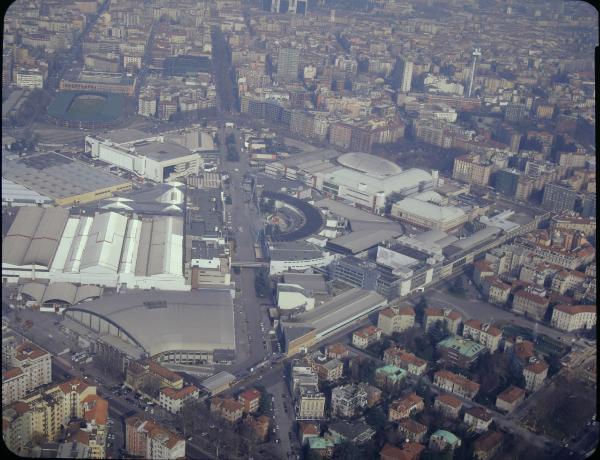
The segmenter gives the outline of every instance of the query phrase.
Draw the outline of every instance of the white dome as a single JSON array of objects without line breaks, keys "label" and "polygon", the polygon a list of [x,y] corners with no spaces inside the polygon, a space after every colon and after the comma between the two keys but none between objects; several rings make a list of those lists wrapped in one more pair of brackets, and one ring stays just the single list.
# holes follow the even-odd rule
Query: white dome
[{"label": "white dome", "polygon": [[398,174],[403,171],[399,166],[383,158],[368,154],[359,152],[352,152],[350,153],[344,154],[337,158],[337,162],[341,165],[348,168],[360,171],[373,176],[385,177]]}]

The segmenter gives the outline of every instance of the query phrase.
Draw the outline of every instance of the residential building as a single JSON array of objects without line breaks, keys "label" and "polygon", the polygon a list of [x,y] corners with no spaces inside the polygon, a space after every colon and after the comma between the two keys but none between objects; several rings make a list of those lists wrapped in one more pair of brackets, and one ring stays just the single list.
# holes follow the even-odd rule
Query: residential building
[{"label": "residential building", "polygon": [[371,325],[353,333],[352,342],[353,345],[358,348],[363,349],[367,348],[370,345],[380,340],[382,331],[378,328]]},{"label": "residential building", "polygon": [[23,398],[29,390],[27,376],[21,368],[14,367],[2,372],[2,405],[5,406],[19,400],[23,399]]},{"label": "residential building", "polygon": [[173,460],[185,457],[185,451],[186,441],[175,433],[163,426],[140,415],[135,415],[125,419],[125,448],[129,454],[152,460]]},{"label": "residential building", "polygon": [[552,280],[551,290],[558,293],[562,295],[576,287],[581,285],[585,282],[586,278],[585,273],[573,270],[562,270],[557,273]]},{"label": "residential building", "polygon": [[367,391],[364,384],[349,384],[334,388],[331,393],[331,409],[333,414],[342,417],[352,418],[356,415],[357,411],[366,407],[368,398]]},{"label": "residential building", "polygon": [[504,306],[508,301],[511,290],[511,286],[509,284],[505,283],[497,276],[488,276],[483,279],[482,288],[484,295],[489,303],[500,306]]},{"label": "residential building", "polygon": [[325,396],[323,393],[319,392],[317,388],[301,388],[299,396],[296,403],[297,415],[297,420],[323,419],[325,412]]},{"label": "residential building", "polygon": [[408,418],[413,414],[422,411],[424,408],[423,398],[416,395],[416,393],[412,393],[392,402],[389,407],[388,421],[396,421],[401,419]]},{"label": "residential building", "polygon": [[532,392],[537,391],[543,384],[547,376],[549,365],[542,360],[539,360],[535,358],[530,358],[529,363],[523,370],[523,375],[525,379],[526,386],[526,390]]},{"label": "residential building", "polygon": [[230,423],[234,423],[241,419],[243,414],[244,406],[243,404],[231,398],[226,398],[214,397],[211,401],[211,408],[210,406],[211,413],[215,414],[219,416]]},{"label": "residential building", "polygon": [[327,346],[326,351],[327,356],[331,358],[335,358],[339,360],[345,359],[350,356],[350,352],[349,348],[345,345],[341,343],[336,343],[331,345]]},{"label": "residential building", "polygon": [[513,311],[524,314],[535,319],[540,320],[544,318],[549,305],[549,299],[524,289],[514,294],[512,308]]},{"label": "residential building", "polygon": [[466,154],[456,157],[454,161],[452,177],[454,179],[482,186],[488,186],[490,180],[490,176],[493,168],[493,164],[491,160],[484,159],[479,155],[470,153],[472,154]]},{"label": "residential building", "polygon": [[338,358],[330,358],[319,352],[312,354],[308,359],[312,369],[318,376],[320,381],[335,381],[340,379],[343,374],[343,364]]},{"label": "residential building", "polygon": [[25,341],[14,346],[14,350],[11,354],[11,363],[13,368],[3,373],[3,404],[8,404],[13,401],[20,399],[27,393],[42,385],[48,384],[52,382],[52,377],[51,354],[29,341]]},{"label": "residential building", "polygon": [[312,437],[319,437],[320,433],[320,429],[319,426],[313,423],[300,422],[299,425],[298,431],[300,438],[300,442],[302,446],[308,443],[308,439]]},{"label": "residential building", "polygon": [[596,325],[596,305],[556,305],[553,310],[551,319],[551,323],[553,327],[569,332],[570,332],[582,329],[589,329]]},{"label": "residential building", "polygon": [[473,399],[478,392],[480,385],[462,376],[446,370],[439,370],[434,375],[434,384],[446,391],[468,399]]},{"label": "residential building", "polygon": [[418,376],[423,374],[427,367],[427,362],[411,353],[406,351],[401,348],[396,346],[392,346],[385,350],[384,353],[383,360],[385,364],[390,364],[406,370],[410,373]]},{"label": "residential building", "polygon": [[243,404],[243,409],[244,413],[254,413],[259,409],[261,397],[262,395],[260,391],[255,389],[249,389],[244,391],[238,395],[238,401]]},{"label": "residential building", "polygon": [[193,385],[189,385],[182,388],[180,391],[169,387],[162,388],[159,393],[159,405],[174,414],[178,413],[187,402],[191,400],[197,400],[199,396],[200,392],[199,388]]},{"label": "residential building", "polygon": [[380,460],[418,460],[423,450],[425,450],[425,446],[415,442],[404,442],[400,448],[394,446],[386,443],[379,453],[380,457]]},{"label": "residential building", "polygon": [[466,410],[463,419],[464,423],[471,427],[471,429],[477,432],[482,432],[487,431],[492,421],[492,416],[490,412],[479,406],[475,406]]},{"label": "residential building", "polygon": [[524,400],[525,396],[525,391],[518,387],[514,386],[510,386],[499,394],[496,399],[496,407],[507,412],[511,412]]},{"label": "residential building", "polygon": [[8,405],[3,405],[2,411],[3,429],[3,439],[7,448],[12,452],[16,454],[22,454],[26,453],[25,448],[30,442],[33,436],[33,413],[29,405],[22,401],[16,401]]},{"label": "residential building", "polygon": [[479,436],[473,443],[473,456],[474,460],[490,460],[501,447],[503,438],[502,432],[496,431],[488,431]]},{"label": "residential building", "polygon": [[407,374],[407,371],[396,366],[392,365],[386,365],[386,366],[376,369],[375,374],[375,383],[382,389],[389,391],[394,391],[399,389]]},{"label": "residential building", "polygon": [[429,445],[429,449],[440,452],[448,448],[448,449],[452,450],[461,446],[461,440],[452,433],[445,430],[437,430],[430,436]]},{"label": "residential building", "polygon": [[378,388],[370,384],[365,384],[365,385],[367,392],[367,405],[368,407],[372,407],[378,403],[379,403],[381,399],[382,391]]},{"label": "residential building", "polygon": [[437,396],[434,402],[434,408],[438,410],[447,417],[452,418],[458,418],[460,411],[462,407],[462,401],[459,399],[449,394],[442,394]]},{"label": "residential building", "polygon": [[465,369],[470,368],[481,356],[487,352],[486,347],[471,340],[462,338],[458,336],[449,336],[449,337],[441,341],[437,344],[436,351],[441,360],[446,363]]},{"label": "residential building", "polygon": [[498,349],[502,333],[500,329],[488,323],[483,323],[480,321],[472,318],[464,323],[462,335],[475,341],[488,348],[491,353],[493,353]]},{"label": "residential building", "polygon": [[427,432],[427,427],[424,425],[415,421],[415,420],[409,418],[405,418],[398,421],[398,432],[403,436],[405,440],[410,440],[408,441],[418,443],[422,442]]},{"label": "residential building", "polygon": [[378,317],[378,322],[377,327],[381,329],[382,333],[389,336],[396,332],[401,332],[414,326],[415,313],[413,307],[406,305],[408,306],[388,307],[380,311]]},{"label": "residential building", "polygon": [[352,421],[353,422],[337,421],[333,422],[328,425],[328,431],[325,435],[325,438],[332,440],[337,446],[343,442],[348,442],[359,445],[364,443],[372,439],[376,432],[372,427],[365,423],[364,418]]},{"label": "residential building", "polygon": [[430,328],[434,325],[436,321],[444,321],[446,324],[449,332],[454,335],[458,334],[458,330],[459,326],[462,321],[462,316],[454,310],[429,307],[425,309],[423,321],[425,331],[428,332]]},{"label": "residential building", "polygon": [[571,188],[558,184],[549,183],[545,185],[543,194],[542,205],[545,208],[555,212],[574,211],[575,209],[577,198],[577,192]]}]

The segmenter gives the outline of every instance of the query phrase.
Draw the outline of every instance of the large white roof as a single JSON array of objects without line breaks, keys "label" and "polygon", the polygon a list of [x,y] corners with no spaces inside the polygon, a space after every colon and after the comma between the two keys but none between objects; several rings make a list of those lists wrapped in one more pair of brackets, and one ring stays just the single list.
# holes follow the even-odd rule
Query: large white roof
[{"label": "large white roof", "polygon": [[345,186],[351,189],[358,190],[366,194],[372,194],[380,192],[387,194],[398,192],[418,186],[422,182],[430,182],[432,179],[431,174],[421,169],[412,168],[394,175],[387,176],[383,178],[371,176],[352,169],[340,168],[340,169],[324,174],[324,179],[332,182],[336,184]]},{"label": "large white roof", "polygon": [[380,177],[390,176],[399,174],[402,170],[399,166],[383,158],[368,154],[359,152],[352,152],[344,154],[337,158],[337,162],[341,165],[373,176]]},{"label": "large white roof", "polygon": [[[465,215],[464,211],[459,208],[452,206],[441,206],[425,201],[418,200],[411,197],[407,197],[393,205],[393,208],[410,214],[420,216],[427,219],[442,222],[450,221],[461,218]],[[393,210],[391,214],[395,214]]]}]

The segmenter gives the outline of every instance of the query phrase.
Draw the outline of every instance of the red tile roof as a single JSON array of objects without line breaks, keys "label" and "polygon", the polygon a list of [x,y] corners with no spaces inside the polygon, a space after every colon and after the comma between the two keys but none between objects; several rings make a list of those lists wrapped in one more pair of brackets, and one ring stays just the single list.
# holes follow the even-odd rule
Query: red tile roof
[{"label": "red tile roof", "polygon": [[510,404],[514,403],[516,401],[523,396],[524,396],[525,392],[524,390],[518,387],[514,386],[510,386],[498,395],[497,398],[502,400]]},{"label": "red tile roof", "polygon": [[462,401],[459,399],[449,394],[441,394],[435,399],[439,400],[442,404],[453,407],[454,408],[458,408],[462,406]]}]

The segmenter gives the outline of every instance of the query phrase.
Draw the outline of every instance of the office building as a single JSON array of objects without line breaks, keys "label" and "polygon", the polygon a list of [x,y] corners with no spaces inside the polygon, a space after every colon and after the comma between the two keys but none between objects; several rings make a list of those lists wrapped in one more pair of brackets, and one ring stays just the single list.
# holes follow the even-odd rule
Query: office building
[{"label": "office building", "polygon": [[569,187],[557,184],[546,184],[543,195],[542,206],[547,209],[557,212],[571,211],[575,210],[577,198],[577,193]]},{"label": "office building", "polygon": [[297,80],[300,60],[300,50],[296,48],[282,47],[278,51],[277,72],[277,80],[282,82],[289,81],[293,81]]}]

